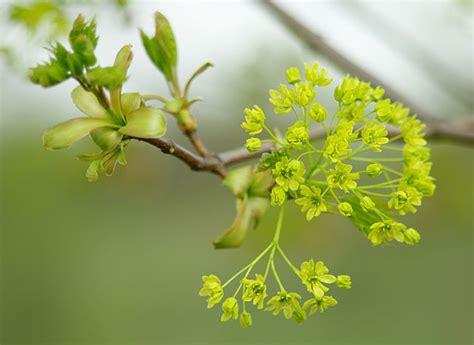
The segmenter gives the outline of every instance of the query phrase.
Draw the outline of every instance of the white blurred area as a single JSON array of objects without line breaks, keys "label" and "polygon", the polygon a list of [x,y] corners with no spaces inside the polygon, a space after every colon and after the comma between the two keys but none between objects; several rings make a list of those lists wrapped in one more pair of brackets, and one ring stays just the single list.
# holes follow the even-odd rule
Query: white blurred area
[{"label": "white blurred area", "polygon": [[[455,0],[443,1],[344,1],[280,2],[279,5],[324,37],[331,45],[405,96],[431,115],[449,118],[473,115],[473,6]],[[179,55],[179,72],[183,81],[204,62],[211,61],[216,67],[197,79],[193,89],[195,95],[204,96],[210,105],[201,116],[207,119],[240,114],[242,109],[225,109],[225,105],[218,102],[224,95],[233,93],[235,81],[250,84],[259,76],[242,74],[250,63],[275,75],[275,80],[280,80],[286,66],[280,66],[281,57],[294,56],[302,67],[304,61],[318,60],[327,66],[331,74],[340,79],[345,73],[315,52],[310,51],[263,5],[257,1],[212,2],[190,1],[131,1],[129,10],[130,22],[126,23],[120,13],[109,5],[77,5],[68,9],[72,18],[80,12],[89,17],[96,16],[100,38],[97,54],[101,65],[111,64],[118,49],[129,42],[134,46],[135,57],[125,89],[147,93],[166,92],[163,79],[148,60],[140,42],[137,27],[151,34],[153,30],[153,11],[161,11],[168,17],[174,28],[178,43]],[[13,111],[22,114],[33,106],[39,110],[39,114],[30,114],[39,122],[49,124],[78,115],[67,96],[73,86],[72,80],[51,89],[44,89],[30,84],[21,72],[1,64],[1,112],[3,125],[15,127],[29,119],[19,117],[13,118],[7,115]],[[37,46],[33,48],[20,39],[25,34],[2,23],[3,42],[24,46],[22,55],[18,57],[18,64],[24,67],[46,58],[47,54]],[[0,9],[3,17],[8,3],[3,2]],[[46,113],[40,109],[50,109]]]}]

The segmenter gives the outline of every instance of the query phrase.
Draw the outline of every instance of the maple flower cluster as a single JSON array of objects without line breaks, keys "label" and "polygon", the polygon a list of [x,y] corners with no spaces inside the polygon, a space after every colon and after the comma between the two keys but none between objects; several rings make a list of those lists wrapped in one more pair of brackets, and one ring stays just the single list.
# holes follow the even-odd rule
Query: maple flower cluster
[{"label": "maple flower cluster", "polygon": [[[271,205],[280,206],[288,200],[293,200],[300,206],[308,221],[325,213],[339,213],[348,218],[365,233],[374,246],[395,240],[411,245],[419,241],[420,236],[417,231],[396,220],[396,216],[415,212],[422,202],[422,198],[433,194],[435,189],[434,178],[430,176],[431,165],[430,152],[426,145],[424,129],[425,125],[403,105],[384,98],[384,90],[347,75],[334,90],[334,98],[337,102],[337,110],[329,117],[328,110],[317,101],[317,88],[330,85],[332,81],[325,70],[315,64],[305,64],[304,81],[299,70],[293,66],[285,73],[289,85],[281,84],[277,90],[270,90],[270,103],[274,105],[274,111],[277,116],[293,114],[295,122],[287,128],[284,137],[278,135],[279,131],[272,131],[265,123],[266,115],[259,106],[245,110],[247,115],[241,127],[252,137],[247,140],[246,146],[249,151],[259,150],[262,141],[275,143],[276,149],[262,157],[258,167],[261,171],[270,170],[275,182],[271,192]],[[320,125],[326,133],[325,139],[319,146],[310,142],[310,127]],[[258,138],[263,133],[267,134],[268,138]],[[389,137],[389,130],[397,134]]]},{"label": "maple flower cluster", "polygon": [[[337,304],[336,298],[327,294],[331,283],[341,288],[351,288],[351,278],[347,275],[333,276],[322,261],[309,260],[296,267],[281,249],[279,238],[284,207],[289,201],[299,205],[307,220],[312,221],[326,213],[338,214],[350,220],[368,239],[375,246],[387,243],[394,240],[411,246],[420,240],[420,234],[414,229],[403,224],[397,218],[416,211],[421,204],[423,197],[431,196],[435,190],[434,178],[430,176],[431,164],[424,131],[425,125],[403,105],[384,98],[384,90],[348,75],[334,88],[334,97],[338,110],[331,112],[323,105],[317,102],[318,88],[326,87],[334,81],[317,63],[305,64],[304,74],[294,66],[286,71],[287,84],[281,84],[276,90],[270,90],[270,102],[274,107],[275,116],[293,116],[295,121],[284,130],[271,129],[267,122],[269,118],[258,104],[251,109],[245,109],[245,119],[241,126],[250,136],[244,145],[250,153],[258,151],[264,142],[271,142],[274,148],[270,153],[263,154],[255,169],[255,174],[266,174],[273,180],[268,186],[270,204],[280,208],[280,216],[272,243],[253,261],[222,285],[216,275],[204,276],[200,294],[208,297],[208,306],[212,307],[224,298],[224,289],[240,275],[245,274],[233,296],[226,298],[222,304],[222,321],[240,318],[241,326],[252,325],[252,318],[246,307],[249,302],[276,315],[283,313],[285,317],[301,323],[317,311],[322,312]],[[276,269],[274,261],[274,253],[279,253],[286,263],[302,282],[311,298],[302,303],[300,294],[285,289]],[[254,279],[247,278],[250,272],[266,253],[270,253],[264,275],[256,274]],[[267,300],[268,289],[266,283],[270,268],[278,285],[278,292]],[[311,131],[318,126],[326,134],[322,141],[311,142]],[[235,298],[241,289],[242,293],[241,303]]]}]

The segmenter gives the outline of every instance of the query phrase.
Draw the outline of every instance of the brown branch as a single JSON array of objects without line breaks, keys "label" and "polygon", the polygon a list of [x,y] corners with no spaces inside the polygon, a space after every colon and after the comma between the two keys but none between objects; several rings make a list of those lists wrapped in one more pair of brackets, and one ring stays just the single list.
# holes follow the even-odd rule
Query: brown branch
[{"label": "brown branch", "polygon": [[300,22],[295,17],[288,13],[273,1],[261,1],[261,3],[274,13],[283,24],[310,48],[317,51],[328,58],[332,62],[343,70],[363,80],[384,88],[386,97],[400,102],[407,106],[414,113],[418,113],[420,118],[426,122],[430,120],[425,116],[426,112],[415,104],[368,71],[353,62],[347,57],[338,51],[325,41],[323,37]]},{"label": "brown branch", "polygon": [[[258,152],[249,153],[244,147],[223,152],[217,155],[210,155],[203,157],[199,156],[179,145],[173,141],[165,138],[150,139],[136,138],[132,138],[134,139],[146,142],[160,149],[163,153],[175,156],[189,166],[192,170],[208,172],[218,175],[222,178],[226,176],[226,168],[241,163],[258,158],[264,153],[269,152],[274,148],[274,143],[263,143],[261,148]],[[474,145],[474,120],[469,120],[453,123],[444,122],[432,123],[427,125],[425,138],[440,141],[450,141],[461,144]],[[315,128],[310,131],[310,140],[312,141],[326,137],[326,132],[320,128]],[[400,134],[400,130],[391,126],[389,129],[389,136],[393,137]]]},{"label": "brown branch", "polygon": [[224,178],[226,174],[225,169],[225,164],[220,160],[218,156],[210,156],[202,157],[197,155],[169,139],[165,138],[156,138],[150,139],[134,137],[134,139],[148,143],[160,149],[165,154],[173,155],[174,156],[189,166],[191,170],[209,172],[220,176]]}]

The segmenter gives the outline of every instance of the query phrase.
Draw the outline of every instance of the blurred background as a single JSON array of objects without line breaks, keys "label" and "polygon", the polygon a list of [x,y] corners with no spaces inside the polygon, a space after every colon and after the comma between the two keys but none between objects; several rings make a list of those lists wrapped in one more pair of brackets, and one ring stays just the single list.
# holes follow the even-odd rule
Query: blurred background
[{"label": "blurred background", "polygon": [[[102,177],[97,183],[88,183],[84,176],[86,165],[75,159],[75,154],[90,151],[93,145],[85,140],[67,151],[47,152],[40,145],[43,129],[80,114],[68,96],[75,84],[71,81],[47,90],[30,84],[25,77],[27,67],[46,58],[45,42],[7,17],[13,2],[1,2],[1,98],[0,203],[1,251],[0,344],[431,344],[473,344],[472,323],[474,159],[472,148],[446,143],[431,143],[434,175],[438,186],[435,196],[427,199],[417,213],[406,217],[406,223],[420,231],[423,241],[414,247],[396,245],[372,248],[368,240],[343,217],[322,216],[308,224],[297,208],[290,208],[281,237],[287,253],[297,262],[310,258],[323,259],[332,270],[352,275],[353,289],[337,292],[338,306],[299,325],[263,312],[253,313],[254,327],[242,330],[237,322],[221,323],[219,308],[207,310],[204,299],[198,296],[202,274],[214,273],[226,278],[250,261],[270,241],[276,220],[274,211],[268,212],[259,228],[250,234],[241,249],[215,251],[210,242],[232,222],[235,209],[233,197],[214,175],[190,172],[181,162],[137,141],[128,146],[128,166],[118,167],[113,177]],[[270,112],[267,91],[279,84],[287,67],[317,60],[339,81],[346,72],[321,55],[309,49],[280,22],[264,3],[254,2],[193,2],[131,1],[124,9],[112,2],[65,1],[63,14],[72,19],[79,13],[97,17],[100,39],[97,54],[102,65],[111,64],[119,47],[132,42],[136,54],[125,91],[166,94],[164,80],[148,60],[139,39],[137,27],[153,32],[153,11],[162,11],[173,25],[178,42],[181,80],[187,77],[206,60],[216,65],[193,83],[192,94],[206,99],[195,107],[201,135],[212,150],[221,151],[242,145],[246,136],[239,127],[244,107],[261,104]],[[454,120],[473,116],[473,7],[469,1],[444,1],[349,2],[341,1],[279,3],[282,8],[325,38],[335,48],[434,117]],[[169,121],[169,136],[187,146]],[[331,91],[318,95],[331,110]],[[281,278],[294,281],[289,270]]]}]

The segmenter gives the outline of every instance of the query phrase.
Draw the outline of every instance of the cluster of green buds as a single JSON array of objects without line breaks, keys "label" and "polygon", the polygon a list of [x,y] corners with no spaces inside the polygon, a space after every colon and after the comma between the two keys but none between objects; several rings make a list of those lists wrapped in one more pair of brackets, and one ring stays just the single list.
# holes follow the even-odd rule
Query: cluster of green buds
[{"label": "cluster of green buds", "polygon": [[[141,33],[142,40],[150,59],[165,77],[169,86],[172,100],[160,95],[150,94],[143,95],[137,92],[122,92],[133,57],[131,45],[125,45],[118,53],[112,66],[102,67],[97,65],[95,52],[98,42],[95,21],[86,22],[81,15],[77,17],[69,34],[70,51],[60,43],[56,43],[49,49],[52,55],[49,62],[31,69],[29,76],[31,81],[44,87],[51,87],[71,78],[80,83],[71,93],[72,102],[86,116],[69,120],[46,130],[43,137],[45,149],[56,150],[66,148],[88,135],[101,151],[97,153],[78,155],[79,160],[91,162],[85,174],[89,181],[96,181],[100,173],[112,174],[117,164],[126,165],[124,150],[132,138],[147,139],[159,138],[165,134],[167,126],[165,112],[174,117],[183,132],[188,133],[196,128],[196,123],[190,112],[191,105],[200,99],[187,100],[191,82],[195,77],[206,70],[211,64],[207,63],[195,72],[182,91],[179,86],[176,70],[177,62],[177,50],[173,32],[166,18],[158,12],[155,16],[156,34],[151,38]],[[147,105],[147,101],[158,100],[164,104],[160,107]]]},{"label": "cluster of green buds", "polygon": [[[335,283],[338,287],[349,288],[352,283],[348,275],[332,276],[323,262],[311,260],[303,263],[299,269],[290,261],[280,247],[279,236],[284,205],[293,201],[299,206],[309,222],[326,213],[339,214],[348,219],[364,234],[375,247],[393,240],[411,245],[420,241],[420,233],[395,219],[399,216],[416,212],[416,208],[421,205],[422,198],[433,194],[435,189],[434,178],[430,176],[431,165],[429,152],[424,137],[424,124],[404,106],[383,98],[384,90],[349,75],[334,89],[334,98],[337,103],[337,111],[331,114],[323,105],[317,102],[318,88],[326,87],[332,83],[325,69],[321,69],[317,63],[305,64],[304,76],[295,66],[286,71],[287,85],[283,84],[276,90],[270,90],[270,102],[277,117],[289,114],[294,117],[294,121],[285,131],[273,130],[266,124],[267,117],[262,108],[256,105],[251,109],[245,109],[245,120],[241,126],[250,136],[245,145],[249,152],[258,151],[264,142],[269,143],[275,148],[269,153],[264,153],[254,170],[247,168],[246,175],[239,170],[240,179],[231,178],[230,186],[264,176],[268,181],[256,189],[253,182],[247,182],[243,191],[244,199],[254,195],[255,190],[261,199],[266,200],[273,206],[280,207],[280,215],[273,242],[249,264],[223,284],[215,277],[220,295],[214,302],[223,298],[223,290],[237,277],[244,274],[235,294],[223,303],[224,319],[237,318],[242,304],[241,323],[244,327],[251,323],[251,318],[246,309],[245,303],[251,301],[262,309],[267,289],[265,284],[270,267],[281,291],[267,301],[267,309],[277,314],[282,310],[286,317],[301,322],[310,314],[327,309],[337,303],[333,297],[326,294],[328,290],[327,284]],[[305,285],[312,298],[301,305],[299,294],[285,290],[276,270],[274,260],[276,250],[288,265]],[[269,252],[268,265],[263,275],[257,274],[254,280],[247,279],[250,271]],[[237,245],[241,243],[246,230],[241,228],[231,227],[223,237],[229,239],[239,233]],[[313,129],[326,134],[322,141],[312,142],[311,138]],[[251,211],[261,216],[266,205],[262,203]],[[242,303],[238,303],[236,296],[242,288]],[[212,297],[209,293],[205,289],[200,293]],[[210,277],[203,277],[205,287]]]},{"label": "cluster of green buds", "polygon": [[[327,294],[329,290],[328,285],[335,283],[337,287],[347,289],[351,287],[351,278],[347,275],[341,275],[337,276],[330,274],[329,270],[321,260],[315,263],[313,259],[303,262],[298,269],[283,251],[279,243],[279,238],[283,222],[284,209],[282,206],[280,213],[273,241],[251,262],[223,283],[216,275],[202,276],[203,286],[198,294],[207,297],[207,307],[211,308],[223,301],[221,306],[222,310],[221,321],[235,320],[239,319],[242,327],[252,326],[252,318],[247,305],[251,303],[259,310],[269,311],[276,316],[282,313],[286,319],[292,319],[298,323],[303,323],[310,316],[318,312],[323,312],[327,309],[336,305],[337,301],[334,297]],[[302,296],[296,292],[287,291],[278,273],[275,262],[275,253],[280,255],[283,260],[294,273],[306,289],[310,297],[302,304]],[[255,273],[255,278],[251,279],[250,275],[260,261],[268,254],[268,259],[263,273]],[[277,290],[273,296],[269,297],[269,291],[267,287],[270,271],[277,284]],[[225,289],[233,282],[238,282],[233,294],[225,299]]]}]

